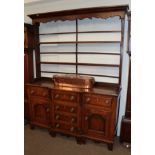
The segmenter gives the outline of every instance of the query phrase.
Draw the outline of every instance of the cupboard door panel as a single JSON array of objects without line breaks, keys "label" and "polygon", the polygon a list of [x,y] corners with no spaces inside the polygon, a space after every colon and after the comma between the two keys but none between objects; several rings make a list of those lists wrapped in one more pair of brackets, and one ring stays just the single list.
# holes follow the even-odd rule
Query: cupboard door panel
[{"label": "cupboard door panel", "polygon": [[47,101],[35,99],[31,99],[31,120],[32,124],[36,124],[40,126],[47,127],[49,126],[50,115],[49,112],[50,112],[49,103]]},{"label": "cupboard door panel", "polygon": [[103,138],[107,138],[109,135],[109,131],[111,115],[111,112],[107,111],[105,111],[98,109],[92,108],[86,107],[88,108],[85,108],[84,112],[83,123],[83,127],[85,135],[91,138],[97,139],[99,140],[103,140]]}]

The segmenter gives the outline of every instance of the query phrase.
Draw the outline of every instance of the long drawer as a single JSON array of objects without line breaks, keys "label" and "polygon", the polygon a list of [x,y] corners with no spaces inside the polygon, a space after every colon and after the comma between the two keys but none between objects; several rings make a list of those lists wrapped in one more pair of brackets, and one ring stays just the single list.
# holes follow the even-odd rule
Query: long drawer
[{"label": "long drawer", "polygon": [[54,125],[55,125],[55,130],[58,131],[68,132],[69,134],[76,133],[77,133],[77,126],[65,123],[61,122],[61,123],[58,121],[56,121]]},{"label": "long drawer", "polygon": [[84,104],[98,106],[105,108],[112,109],[112,105],[113,101],[112,103],[113,98],[111,96],[107,96],[95,94],[84,94],[83,96],[83,100]]},{"label": "long drawer", "polygon": [[34,86],[30,86],[28,90],[29,96],[37,96],[47,98],[49,98],[50,92],[49,94],[49,89],[47,88]]}]

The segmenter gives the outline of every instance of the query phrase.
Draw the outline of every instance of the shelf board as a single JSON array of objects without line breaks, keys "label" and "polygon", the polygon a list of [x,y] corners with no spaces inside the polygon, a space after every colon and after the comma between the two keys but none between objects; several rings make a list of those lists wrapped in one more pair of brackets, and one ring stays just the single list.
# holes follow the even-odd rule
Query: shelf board
[{"label": "shelf board", "polygon": [[[83,75],[94,76],[103,77],[116,78],[120,78],[117,76],[104,75],[94,74],[90,74],[78,73],[78,75]],[[46,71],[41,71],[39,72],[46,73],[50,73],[63,74],[77,74],[75,73],[70,73],[64,72],[60,72]]]},{"label": "shelf board", "polygon": [[86,31],[72,32],[61,32],[47,33],[42,33],[38,35],[55,35],[68,34],[73,34],[80,33],[78,34],[83,33],[121,33],[121,31],[119,30],[110,30],[106,31]]},{"label": "shelf board", "polygon": [[40,52],[40,54],[76,54],[76,52]]},{"label": "shelf board", "polygon": [[106,75],[92,74],[89,74],[79,73],[78,74],[83,75],[94,76],[103,77],[116,78],[120,78],[118,76],[114,76]]},{"label": "shelf board", "polygon": [[39,72],[46,73],[51,73],[64,74],[75,74],[77,73],[72,73],[62,72],[58,72],[54,71],[56,72],[52,71],[41,71]]},{"label": "shelf board", "polygon": [[121,43],[121,41],[76,41],[78,42],[74,41],[70,41],[66,42],[41,42],[38,44],[79,44],[77,43],[81,44],[94,43]]},{"label": "shelf board", "polygon": [[89,63],[80,63],[66,62],[38,62],[41,64],[58,64],[62,65],[60,64],[65,65],[76,65],[89,66],[100,66],[113,67],[118,67],[121,65],[111,64],[103,64]]},{"label": "shelf board", "polygon": [[[120,53],[116,53],[104,52],[105,53],[101,52],[103,53],[99,52],[77,52],[77,54],[96,54],[103,55],[101,54],[106,55],[120,55]],[[40,52],[40,54],[76,54],[76,52]]]}]

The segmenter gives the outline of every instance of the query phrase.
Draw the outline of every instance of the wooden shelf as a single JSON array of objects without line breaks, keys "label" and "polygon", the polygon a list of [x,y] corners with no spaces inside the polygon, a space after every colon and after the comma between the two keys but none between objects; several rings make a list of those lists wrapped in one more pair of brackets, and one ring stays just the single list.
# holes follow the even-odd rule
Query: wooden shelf
[{"label": "wooden shelf", "polygon": [[[100,75],[100,69],[96,75],[94,74],[81,73],[81,75],[99,76],[102,77],[119,78],[118,82],[120,86],[121,81],[122,65],[122,58],[124,37],[124,33],[125,17],[128,10],[128,6],[126,5],[124,6],[100,7],[79,9],[51,12],[38,14],[28,15],[32,20],[34,26],[35,40],[35,45],[36,67],[36,77],[39,78],[41,77],[40,72],[41,74],[41,64],[45,64],[66,65],[71,65],[71,67],[75,67],[75,74],[79,74],[79,70],[78,66],[82,67],[87,66],[91,67],[92,66],[98,66],[99,70],[102,66],[104,70],[105,67],[113,68],[117,67],[119,71],[119,77],[106,75]],[[98,29],[92,30],[86,29],[84,30],[80,29],[79,20],[86,19],[98,18],[105,19],[112,17],[119,17],[117,22],[120,22],[119,28],[115,30],[115,28],[110,26],[108,30]],[[53,21],[55,22],[60,21],[67,21],[65,20],[74,21],[75,25],[74,30],[69,29],[65,31],[63,29],[58,32],[52,32],[48,31],[39,33],[39,29],[40,23],[45,23]],[[80,51],[79,47],[83,45],[90,48],[90,45],[101,46],[108,45],[109,47],[112,45],[116,45],[120,46],[118,51],[117,49],[113,52],[117,52],[117,53],[110,52],[106,51],[107,48],[105,47],[105,51],[92,51],[93,49],[90,51]],[[112,38],[107,41],[103,39],[98,41],[94,37],[94,40],[92,39],[83,40],[79,38],[80,35],[84,35],[88,36],[89,34],[93,35],[102,34],[103,36],[107,34],[118,34],[121,38],[116,40]],[[72,62],[62,62],[57,60],[53,60],[59,62],[47,62],[46,60],[41,62],[42,55],[48,57],[48,53],[51,58],[55,53],[58,57],[61,56],[74,56],[75,60]],[[61,35],[65,35],[68,37],[70,34],[76,38],[68,40],[54,40],[56,41],[48,40],[40,40],[39,42],[40,37],[48,37],[53,36],[53,37]],[[106,56],[104,60],[100,62],[95,63],[90,59],[89,63],[84,63],[80,63],[81,57],[86,56],[87,59],[87,55],[94,58],[96,54],[97,58]],[[51,45],[59,46],[59,44],[64,46],[67,45],[72,46],[73,44],[76,48],[71,51],[68,51],[63,50],[59,52],[53,50],[56,48]],[[110,64],[106,64],[106,61],[104,61],[107,57],[113,56],[119,58],[119,64],[113,64],[112,58]],[[51,46],[52,50],[48,49],[44,53],[40,47],[43,46]],[[110,25],[112,24],[114,23],[110,23]],[[81,61],[85,62],[85,60]],[[55,72],[58,73],[60,72]],[[66,49],[67,50],[67,46]]]},{"label": "wooden shelf", "polygon": [[[95,76],[103,77],[116,78],[120,78],[117,76],[104,75],[94,74],[90,74],[78,73],[78,75],[82,75]],[[71,73],[63,72],[59,72],[45,71],[40,71],[43,73],[50,73],[63,74],[77,74],[75,73]]]},{"label": "wooden shelf", "polygon": [[94,76],[103,77],[116,78],[120,78],[118,76],[114,76],[106,75],[92,74],[89,74],[79,73],[78,74],[83,75]]},{"label": "wooden shelf", "polygon": [[47,33],[42,33],[38,35],[55,35],[68,34],[73,34],[80,33],[78,34],[83,33],[121,33],[121,31],[119,30],[110,30],[106,31],[86,31],[72,32],[61,32]]},{"label": "wooden shelf", "polygon": [[[83,75],[94,76],[103,77],[116,78],[120,78],[118,76],[104,75],[94,74],[90,74],[78,73],[78,75]],[[77,74],[75,73],[60,72],[48,71],[47,71],[40,71],[43,73],[50,73],[63,74]]]},{"label": "wooden shelf", "polygon": [[[105,53],[101,52],[103,53],[99,52],[77,52],[79,54],[97,54],[101,55],[99,54],[103,55],[101,54],[106,55],[120,55],[120,53],[115,53],[103,52]],[[76,54],[76,52],[44,52],[40,52],[40,54]]]},{"label": "wooden shelf", "polygon": [[40,52],[40,54],[76,54],[76,52]]},{"label": "wooden shelf", "polygon": [[41,64],[54,64],[67,65],[76,65],[89,66],[100,66],[113,67],[118,67],[121,65],[111,64],[103,64],[89,63],[80,63],[66,62],[38,62]]},{"label": "wooden shelf", "polygon": [[39,42],[39,44],[86,44],[89,43],[87,44],[92,43],[121,43],[121,41],[69,41],[67,42]]}]

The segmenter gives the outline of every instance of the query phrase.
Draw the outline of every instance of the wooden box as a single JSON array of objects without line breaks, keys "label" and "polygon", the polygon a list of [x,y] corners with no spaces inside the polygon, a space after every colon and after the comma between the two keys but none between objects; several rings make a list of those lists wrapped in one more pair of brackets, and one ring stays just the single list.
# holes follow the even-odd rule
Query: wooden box
[{"label": "wooden box", "polygon": [[68,74],[70,75],[54,75],[53,77],[54,85],[57,86],[73,87],[80,88],[92,88],[95,82],[94,78],[92,77],[87,76],[83,76],[72,74]]}]

